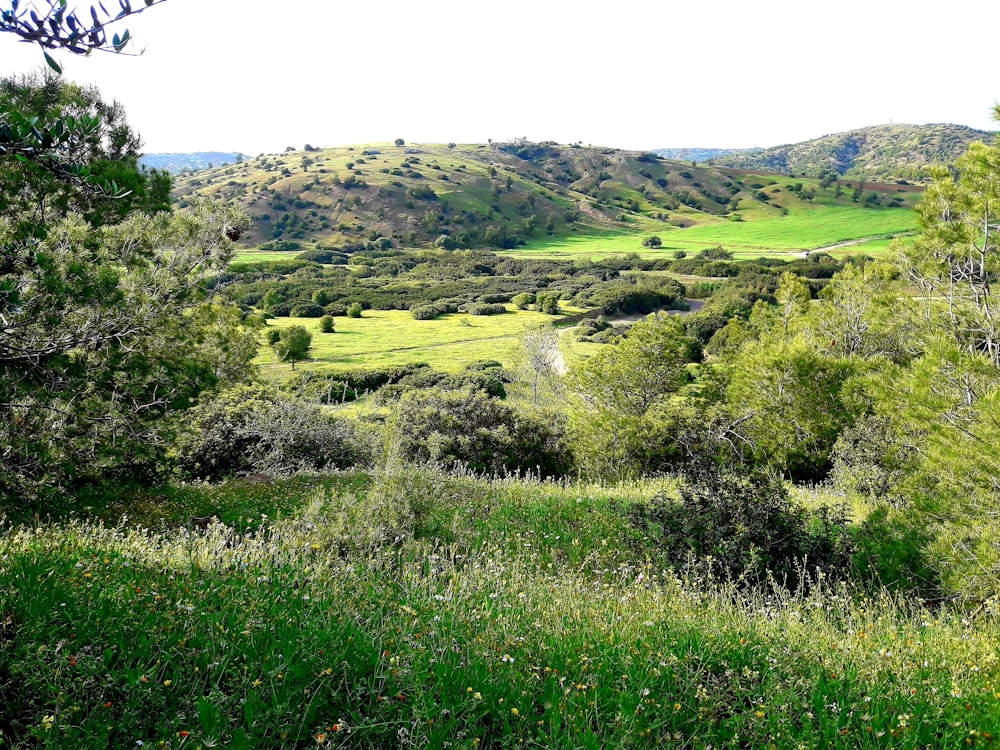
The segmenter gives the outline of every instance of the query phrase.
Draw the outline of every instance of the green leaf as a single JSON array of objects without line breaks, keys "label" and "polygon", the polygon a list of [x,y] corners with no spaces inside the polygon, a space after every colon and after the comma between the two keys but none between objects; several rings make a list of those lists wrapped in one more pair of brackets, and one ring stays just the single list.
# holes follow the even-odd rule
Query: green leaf
[{"label": "green leaf", "polygon": [[61,74],[62,70],[61,66],[57,63],[55,59],[48,54],[48,52],[43,51],[44,58],[49,67],[57,73]]}]

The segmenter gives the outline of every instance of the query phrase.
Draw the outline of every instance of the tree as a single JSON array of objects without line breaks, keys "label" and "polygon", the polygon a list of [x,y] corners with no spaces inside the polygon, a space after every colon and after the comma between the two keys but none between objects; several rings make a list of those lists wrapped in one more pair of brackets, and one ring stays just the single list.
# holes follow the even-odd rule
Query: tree
[{"label": "tree", "polygon": [[808,285],[798,276],[789,272],[784,272],[780,279],[778,289],[775,296],[778,302],[780,318],[786,337],[794,319],[805,315],[808,311],[811,295]]},{"label": "tree", "polygon": [[273,346],[279,361],[286,361],[291,362],[294,371],[296,361],[306,360],[311,346],[312,336],[306,328],[295,325],[282,330],[278,340]]},{"label": "tree", "polygon": [[[256,349],[256,335],[243,326],[238,309],[207,303],[207,279],[227,266],[233,243],[250,224],[244,208],[208,200],[197,200],[184,215],[169,214],[169,176],[138,168],[139,138],[126,123],[121,105],[103,103],[96,89],[66,84],[50,74],[0,80],[0,497],[36,498],[79,482],[125,471],[135,480],[159,469],[176,424],[169,416],[190,406],[205,391],[246,378]],[[91,23],[84,24],[63,0],[50,0],[42,15],[11,0],[9,9],[0,11],[0,28],[49,49],[61,48],[80,55],[96,49],[122,53],[131,38],[127,31],[108,42],[104,27],[162,1],[150,0],[135,10],[124,0],[117,17],[91,7]],[[60,66],[46,53],[48,65],[58,72]]]},{"label": "tree", "polygon": [[47,225],[42,238],[19,239],[8,216],[0,216],[0,246],[5,254],[0,281],[0,495],[31,495],[126,466],[152,465],[157,460],[169,436],[164,416],[190,405],[197,394],[226,380],[246,376],[254,351],[238,342],[233,349],[218,338],[220,314],[228,331],[238,327],[230,313],[199,311],[204,299],[203,279],[223,268],[231,255],[230,231],[248,226],[247,213],[238,207],[205,201],[194,204],[186,214],[135,215],[115,225],[95,228],[75,214]]},{"label": "tree", "polygon": [[651,248],[658,248],[662,246],[662,239],[658,236],[654,235],[647,237],[643,238],[642,243],[644,247]]},{"label": "tree", "polygon": [[401,138],[396,138],[398,139],[395,139],[394,143],[397,147],[401,147],[405,145],[405,140]]},{"label": "tree", "polygon": [[524,356],[524,362],[532,381],[533,404],[538,404],[539,380],[559,371],[561,363],[561,355],[559,351],[559,333],[551,325],[543,325],[525,329],[520,338],[521,350]]},{"label": "tree", "polygon": [[661,425],[669,421],[661,410],[689,379],[687,365],[702,360],[702,350],[698,341],[686,335],[683,324],[676,316],[657,315],[635,324],[620,343],[604,347],[592,357],[574,364],[566,378],[570,409],[571,440],[582,468],[597,477],[620,478],[653,470],[643,458],[649,454],[651,435],[662,432]]},{"label": "tree", "polygon": [[830,466],[832,448],[844,427],[853,421],[854,415],[844,392],[846,384],[855,373],[855,368],[845,359],[820,353],[802,336],[790,338],[772,333],[743,346],[731,362],[731,378],[727,396],[734,413],[743,420],[759,461],[789,473],[793,478],[815,481],[824,478]]},{"label": "tree", "polygon": [[135,209],[150,212],[169,210],[171,179],[165,171],[146,170],[139,166],[140,136],[129,127],[123,107],[117,102],[105,103],[96,87],[71,85],[47,70],[40,73],[0,78],[0,213],[13,220],[16,237],[41,236],[48,222],[71,211],[81,213],[91,225],[114,223]]},{"label": "tree", "polygon": [[[897,247],[896,263],[906,279],[922,290],[926,320],[942,325],[958,345],[967,351],[984,353],[996,366],[1000,366],[1000,299],[992,292],[1000,270],[1000,190],[1000,146],[974,143],[956,163],[957,179],[946,170],[937,170],[918,208],[922,231],[911,247]],[[935,304],[934,299],[942,300],[944,304]]]}]

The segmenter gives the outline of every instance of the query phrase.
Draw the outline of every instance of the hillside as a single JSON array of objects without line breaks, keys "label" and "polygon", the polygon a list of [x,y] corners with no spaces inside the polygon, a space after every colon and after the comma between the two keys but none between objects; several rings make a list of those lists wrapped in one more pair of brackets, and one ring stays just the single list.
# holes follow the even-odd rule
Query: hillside
[{"label": "hillside", "polygon": [[173,174],[189,171],[197,171],[216,166],[220,166],[240,161],[245,158],[243,154],[236,152],[212,152],[174,153],[156,153],[143,155],[140,161],[146,168],[164,169]]},{"label": "hillside", "polygon": [[991,142],[997,134],[960,125],[946,124],[914,125],[895,124],[874,126],[830,135],[800,143],[783,145],[744,153],[724,154],[714,158],[716,164],[754,170],[819,177],[830,172],[848,178],[882,181],[898,180],[923,181],[929,177],[929,167],[953,163],[975,141]]},{"label": "hillside", "polygon": [[[849,186],[781,184],[771,176],[758,176],[740,170],[665,160],[652,153],[520,141],[488,144],[373,144],[268,155],[178,178],[175,195],[181,208],[197,195],[243,200],[257,219],[248,244],[281,240],[272,250],[355,249],[386,237],[398,246],[483,247],[509,249],[548,238],[599,233],[669,233],[677,229],[744,218],[781,217],[798,208],[816,205],[859,205]],[[866,190],[880,192],[876,206],[912,205],[913,196],[893,186],[869,186]]]}]

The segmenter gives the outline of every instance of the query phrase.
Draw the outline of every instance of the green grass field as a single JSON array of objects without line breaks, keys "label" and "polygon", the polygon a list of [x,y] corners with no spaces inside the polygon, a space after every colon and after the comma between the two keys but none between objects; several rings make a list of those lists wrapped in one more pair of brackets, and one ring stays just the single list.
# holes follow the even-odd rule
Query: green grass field
[{"label": "green grass field", "polygon": [[[126,496],[106,500],[132,514],[119,524],[78,516],[5,530],[0,539],[0,737],[3,748],[171,748],[424,748],[597,750],[601,748],[990,748],[1000,726],[999,628],[996,616],[908,602],[893,592],[816,580],[808,590],[752,589],[680,575],[649,562],[657,548],[630,526],[627,509],[672,489],[664,479],[617,487],[476,480],[409,468],[402,471],[214,487],[165,488],[152,501]],[[222,521],[203,530],[190,528],[190,517],[212,514]]]},{"label": "green grass field", "polygon": [[682,229],[669,229],[657,232],[664,244],[660,249],[643,248],[642,239],[650,233],[611,233],[540,239],[509,253],[518,256],[529,255],[557,259],[598,258],[625,253],[637,253],[644,258],[673,257],[674,250],[683,250],[691,254],[720,244],[740,259],[762,257],[788,257],[798,253],[861,239],[869,240],[862,244],[842,248],[844,252],[881,252],[887,247],[892,236],[909,234],[917,229],[917,214],[910,209],[898,208],[863,209],[855,206],[811,206],[800,208],[786,216],[769,216],[738,222],[718,221]]},{"label": "green grass field", "polygon": [[260,261],[264,262],[293,260],[303,250],[291,251],[276,251],[258,250],[255,248],[239,248],[232,258],[233,263]]},{"label": "green grass field", "polygon": [[[415,321],[408,311],[365,311],[361,318],[335,317],[336,333],[330,334],[320,333],[318,319],[290,318],[274,318],[269,321],[269,328],[282,328],[300,324],[313,333],[311,361],[297,363],[296,369],[313,369],[396,366],[416,362],[425,362],[442,371],[456,371],[477,360],[495,359],[509,365],[518,347],[518,338],[525,328],[544,323],[560,323],[560,317],[529,311],[521,311],[509,306],[509,313],[492,316],[473,316],[462,313],[446,315],[434,320]],[[265,331],[261,337],[262,347],[256,363],[266,372],[288,375],[291,371],[291,364],[278,363],[272,349],[264,344]]]}]

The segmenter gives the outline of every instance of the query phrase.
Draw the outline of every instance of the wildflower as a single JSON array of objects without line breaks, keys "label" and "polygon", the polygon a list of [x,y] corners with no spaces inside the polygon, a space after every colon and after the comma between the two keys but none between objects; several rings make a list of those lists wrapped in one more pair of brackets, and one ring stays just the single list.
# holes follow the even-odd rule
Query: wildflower
[{"label": "wildflower", "polygon": [[512,715],[517,716],[519,715],[519,710],[515,707],[511,709],[511,711]]},{"label": "wildflower", "polygon": [[42,719],[42,723],[43,727],[46,731],[50,731],[54,724],[56,718],[52,715],[47,715]]},{"label": "wildflower", "polygon": [[166,687],[170,687],[172,684],[172,680],[168,679],[166,680],[164,680],[163,685]]},{"label": "wildflower", "polygon": [[509,654],[505,653],[502,658],[502,662],[507,663],[513,663],[514,661],[514,657],[510,656]]}]

